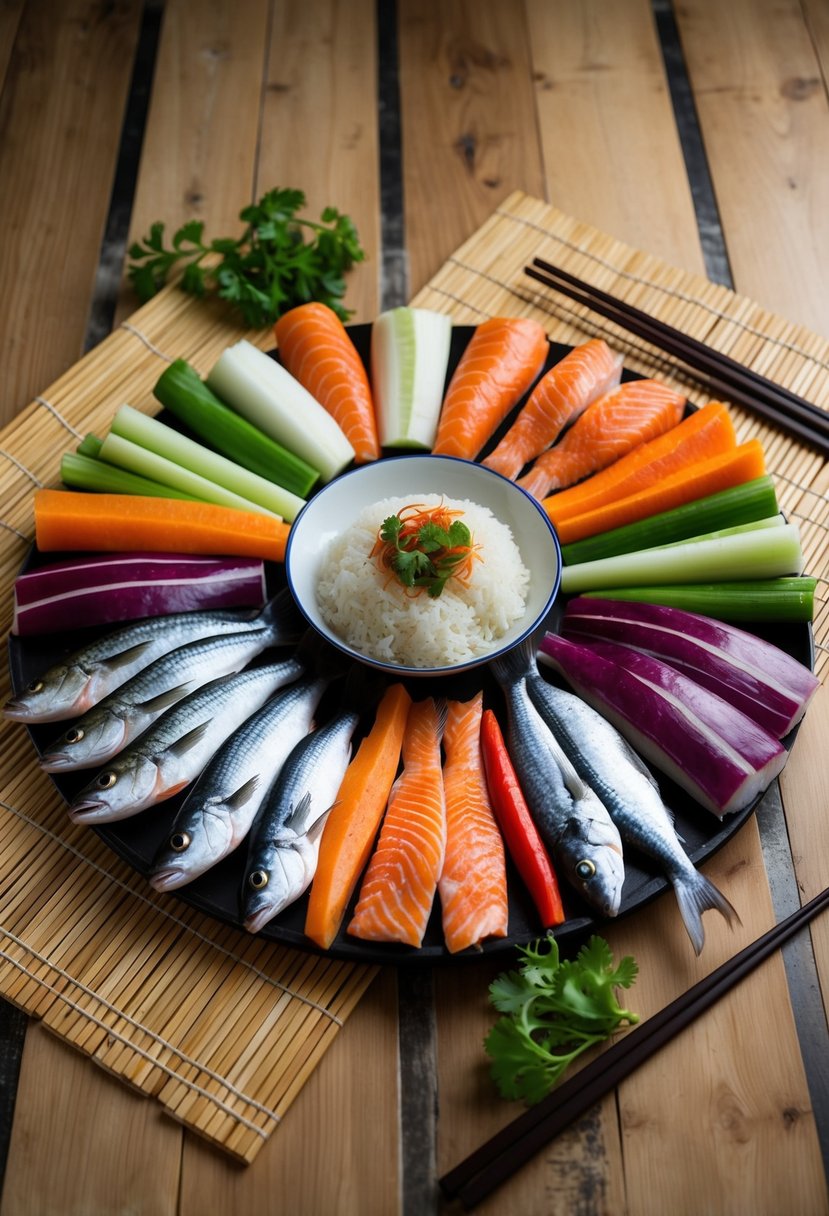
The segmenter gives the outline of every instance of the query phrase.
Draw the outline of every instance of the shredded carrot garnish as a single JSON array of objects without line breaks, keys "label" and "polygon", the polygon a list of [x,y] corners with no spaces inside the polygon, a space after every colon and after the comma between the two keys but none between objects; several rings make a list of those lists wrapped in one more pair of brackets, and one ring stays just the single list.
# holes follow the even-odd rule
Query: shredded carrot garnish
[{"label": "shredded carrot garnish", "polygon": [[449,509],[442,504],[431,508],[414,503],[401,508],[397,514],[384,520],[370,555],[381,569],[388,571],[414,596],[425,590],[430,597],[435,598],[441,594],[449,578],[454,577],[464,586],[468,586],[474,560],[482,560],[468,528],[461,518],[462,511]]}]

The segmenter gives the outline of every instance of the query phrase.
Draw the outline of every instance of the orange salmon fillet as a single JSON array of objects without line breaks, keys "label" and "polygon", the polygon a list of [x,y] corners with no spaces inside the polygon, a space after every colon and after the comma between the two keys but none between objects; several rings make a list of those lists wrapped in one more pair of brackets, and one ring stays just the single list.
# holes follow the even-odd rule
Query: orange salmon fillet
[{"label": "orange salmon fillet", "polygon": [[548,342],[543,327],[536,321],[525,318],[505,318],[495,317],[478,325],[458,364],[447,388],[432,452],[473,460],[510,410],[531,386],[543,367],[548,351]]},{"label": "orange salmon fillet", "polygon": [[446,816],[441,761],[441,741],[443,715],[433,697],[413,704],[409,712],[403,746],[403,771],[392,789],[377,845],[365,873],[354,915],[348,927],[351,935],[367,940],[394,942],[420,947],[427,926],[444,860],[446,837]]},{"label": "orange salmon fillet", "polygon": [[576,420],[590,404],[619,384],[623,360],[621,355],[613,352],[603,339],[592,339],[573,349],[548,371],[535,386],[528,401],[492,453],[483,460],[484,464],[511,479],[515,479],[526,464],[552,445],[566,426]]},{"label": "orange salmon fillet", "polygon": [[508,906],[504,846],[490,803],[483,767],[480,738],[484,695],[480,691],[470,702],[449,702],[444,741],[445,758],[443,774],[446,808],[447,834],[445,860],[438,887],[441,903],[444,936],[449,953],[457,953],[490,937],[505,937],[508,929]]},{"label": "orange salmon fillet", "polygon": [[553,491],[572,485],[598,470],[604,469],[641,444],[662,434],[680,423],[687,398],[659,381],[646,379],[625,382],[590,405],[557,444],[539,456],[527,474],[516,483],[540,500]]},{"label": "orange salmon fillet", "polygon": [[336,421],[354,448],[356,463],[366,463],[377,459],[381,454],[372,393],[365,368],[344,326],[332,309],[320,302],[311,302],[289,310],[276,323],[274,329],[280,358],[287,371],[306,388]]}]

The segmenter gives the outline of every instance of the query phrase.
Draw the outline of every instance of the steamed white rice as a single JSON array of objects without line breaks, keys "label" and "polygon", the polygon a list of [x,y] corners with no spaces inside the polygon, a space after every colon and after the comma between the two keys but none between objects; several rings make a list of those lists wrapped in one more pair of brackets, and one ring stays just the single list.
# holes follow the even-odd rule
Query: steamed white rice
[{"label": "steamed white rice", "polygon": [[383,521],[412,502],[415,497],[386,499],[365,509],[353,524],[331,543],[324,559],[317,591],[319,609],[328,626],[351,647],[376,660],[419,668],[441,667],[479,657],[494,649],[498,641],[524,613],[530,578],[510,529],[487,508],[466,500],[455,500],[436,495],[415,496],[419,505],[461,511],[482,560],[474,561],[468,587],[450,577],[440,597],[432,598],[424,592],[413,597],[390,572],[382,570],[370,555]]}]

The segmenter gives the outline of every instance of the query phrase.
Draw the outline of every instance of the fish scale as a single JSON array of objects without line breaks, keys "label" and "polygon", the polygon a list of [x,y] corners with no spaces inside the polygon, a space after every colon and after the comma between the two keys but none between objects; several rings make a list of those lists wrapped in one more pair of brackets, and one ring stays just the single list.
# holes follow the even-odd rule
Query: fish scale
[{"label": "fish scale", "polygon": [[216,752],[185,798],[172,824],[169,836],[154,859],[149,881],[158,890],[172,890],[193,880],[237,848],[247,836],[255,817],[293,749],[312,730],[314,715],[329,681],[321,677],[304,680],[278,692],[236,729]]},{"label": "fish scale", "polygon": [[83,788],[69,806],[70,819],[80,823],[110,822],[129,817],[176,794],[194,780],[227,737],[278,689],[297,674],[297,659],[291,659],[279,664],[264,665],[214,680],[185,698],[167,711],[133,744],[120,753]]}]

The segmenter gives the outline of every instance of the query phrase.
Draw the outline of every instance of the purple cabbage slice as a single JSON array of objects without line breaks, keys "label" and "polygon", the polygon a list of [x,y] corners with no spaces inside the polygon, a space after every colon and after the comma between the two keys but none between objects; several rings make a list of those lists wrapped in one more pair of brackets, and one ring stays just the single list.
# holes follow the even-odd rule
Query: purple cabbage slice
[{"label": "purple cabbage slice", "polygon": [[701,805],[719,817],[742,810],[763,792],[784,767],[788,753],[775,737],[723,699],[666,664],[628,648],[605,643],[582,644],[548,633],[541,641],[538,659],[559,672],[581,697],[606,717],[639,753],[687,791]]},{"label": "purple cabbage slice", "polygon": [[265,568],[262,559],[210,557],[161,553],[124,553],[62,560],[21,573],[15,581],[12,635],[29,636],[181,612],[240,607],[262,607],[266,598]]},{"label": "purple cabbage slice", "polygon": [[780,739],[799,722],[820,683],[808,668],[771,643],[737,627],[703,615],[661,605],[601,598],[576,597],[567,604],[562,623],[562,635],[578,642],[606,641],[629,647],[663,661],[734,705]]}]

